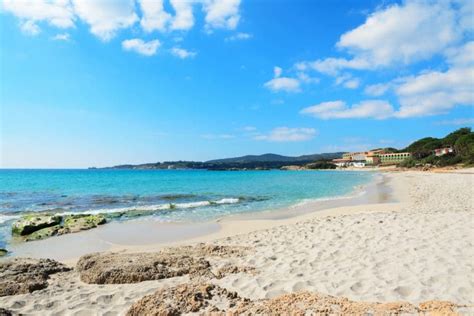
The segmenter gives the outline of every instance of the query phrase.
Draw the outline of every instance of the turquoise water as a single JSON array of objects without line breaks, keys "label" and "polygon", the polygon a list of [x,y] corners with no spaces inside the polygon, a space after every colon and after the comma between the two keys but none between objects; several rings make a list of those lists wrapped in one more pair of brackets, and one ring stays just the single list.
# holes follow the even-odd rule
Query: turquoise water
[{"label": "turquoise water", "polygon": [[86,213],[119,212],[130,210],[146,210],[152,213],[151,219],[162,221],[197,221],[206,220],[230,214],[267,210],[288,206],[310,199],[317,199],[333,197],[349,194],[357,186],[367,183],[373,175],[364,172],[316,171],[249,171],[245,172],[190,170],[0,170],[0,224],[3,234],[0,238],[0,245],[5,242],[11,222],[23,212],[48,211],[59,213],[80,212]]}]

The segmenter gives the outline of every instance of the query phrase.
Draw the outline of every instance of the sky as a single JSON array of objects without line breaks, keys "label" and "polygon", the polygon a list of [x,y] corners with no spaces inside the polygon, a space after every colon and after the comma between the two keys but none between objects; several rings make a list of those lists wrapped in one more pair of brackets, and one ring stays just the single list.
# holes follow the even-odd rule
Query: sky
[{"label": "sky", "polygon": [[294,156],[314,153],[364,150],[381,147],[402,147],[423,136],[441,137],[457,128],[474,126],[474,0],[419,1],[335,0],[191,0],[1,0],[0,6],[0,168],[73,168],[177,160],[205,160],[252,154],[275,153]]}]

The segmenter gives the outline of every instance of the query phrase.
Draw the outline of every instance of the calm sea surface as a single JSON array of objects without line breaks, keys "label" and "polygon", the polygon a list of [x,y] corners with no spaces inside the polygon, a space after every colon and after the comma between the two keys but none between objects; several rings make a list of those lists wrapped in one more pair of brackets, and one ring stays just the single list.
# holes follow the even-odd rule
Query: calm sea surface
[{"label": "calm sea surface", "polygon": [[22,213],[27,212],[48,211],[58,213],[80,212],[85,213],[125,212],[132,210],[143,210],[148,212],[150,219],[164,221],[195,221],[206,220],[229,214],[268,210],[288,206],[308,200],[328,198],[350,194],[358,186],[370,181],[372,174],[365,172],[315,171],[249,171],[245,172],[189,170],[0,170],[0,247],[5,243],[11,223]]}]

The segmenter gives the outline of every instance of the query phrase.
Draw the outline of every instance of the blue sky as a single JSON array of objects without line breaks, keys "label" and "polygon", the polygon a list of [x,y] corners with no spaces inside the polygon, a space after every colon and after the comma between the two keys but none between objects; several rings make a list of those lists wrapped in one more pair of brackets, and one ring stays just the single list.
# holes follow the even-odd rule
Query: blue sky
[{"label": "blue sky", "polygon": [[139,163],[172,160],[203,160],[249,154],[276,153],[290,155],[365,149],[390,146],[401,147],[422,136],[441,136],[460,127],[473,125],[474,83],[474,4],[470,1],[329,1],[149,0],[66,0],[50,1],[2,0],[0,12],[1,66],[0,70],[1,142],[0,166],[10,168],[107,166],[124,163]]}]

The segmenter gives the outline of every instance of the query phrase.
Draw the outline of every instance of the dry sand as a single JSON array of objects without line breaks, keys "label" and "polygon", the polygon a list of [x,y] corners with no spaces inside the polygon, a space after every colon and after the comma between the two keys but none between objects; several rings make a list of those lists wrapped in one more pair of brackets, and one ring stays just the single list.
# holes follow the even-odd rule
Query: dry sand
[{"label": "dry sand", "polygon": [[[306,290],[347,297],[353,300],[365,300],[382,302],[400,300],[416,303],[428,300],[449,300],[458,304],[474,304],[474,176],[471,169],[456,173],[444,173],[400,172],[386,175],[393,197],[399,202],[367,204],[334,208],[282,219],[226,219],[220,222],[220,230],[189,239],[185,243],[204,241],[228,245],[248,246],[255,249],[254,253],[234,259],[234,264],[255,267],[257,274],[253,276],[245,273],[232,274],[212,282],[250,299],[271,298],[284,293]],[[186,277],[144,282],[130,285],[92,285],[81,283],[75,271],[53,275],[48,288],[33,293],[0,298],[0,306],[20,313],[91,315],[109,315],[124,314],[134,301],[161,288],[187,281]],[[160,244],[128,245],[109,244],[106,249],[125,249],[129,251],[154,251],[164,246]],[[180,241],[165,244],[184,243]],[[69,264],[76,259],[68,259]]]}]

